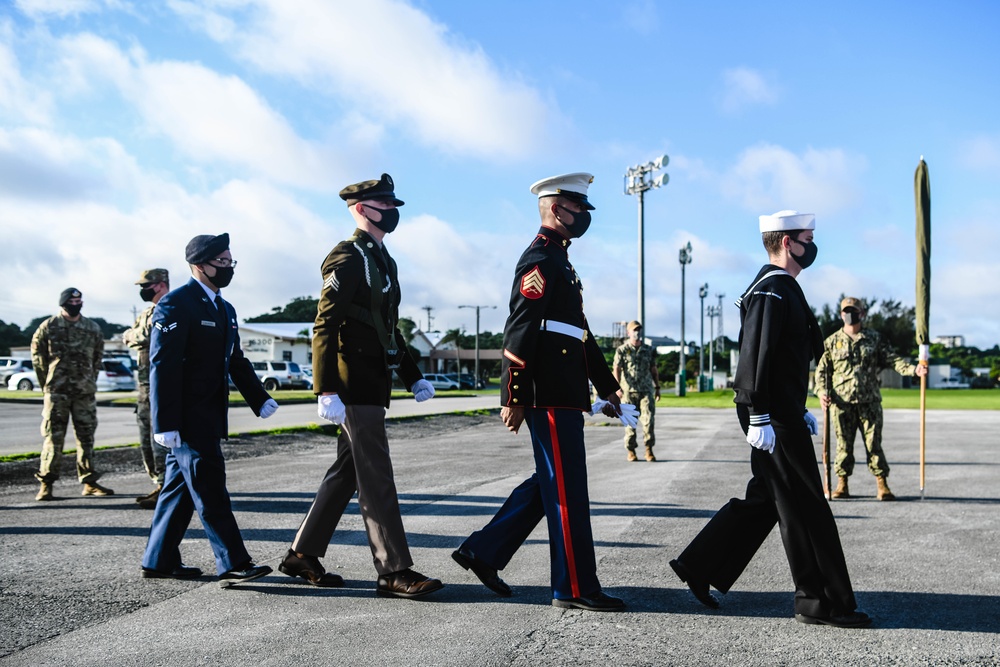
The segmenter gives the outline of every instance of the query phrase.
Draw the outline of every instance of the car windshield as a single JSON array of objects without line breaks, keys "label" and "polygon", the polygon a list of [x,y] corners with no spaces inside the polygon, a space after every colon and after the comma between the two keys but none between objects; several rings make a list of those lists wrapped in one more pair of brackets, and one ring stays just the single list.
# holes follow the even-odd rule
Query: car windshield
[{"label": "car windshield", "polygon": [[116,361],[104,361],[103,364],[105,372],[125,375],[129,375],[131,374],[128,368],[123,363]]}]

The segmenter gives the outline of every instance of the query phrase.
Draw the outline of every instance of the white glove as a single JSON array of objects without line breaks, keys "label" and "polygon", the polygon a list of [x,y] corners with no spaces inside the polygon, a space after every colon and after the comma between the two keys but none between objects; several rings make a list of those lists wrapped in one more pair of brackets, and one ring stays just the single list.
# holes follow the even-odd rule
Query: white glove
[{"label": "white glove", "polygon": [[760,426],[749,426],[746,438],[747,442],[755,448],[772,453],[775,446],[775,434],[773,428],[770,424]]},{"label": "white glove", "polygon": [[594,415],[602,411],[604,407],[608,404],[608,401],[599,398],[593,403],[591,413],[589,414]]},{"label": "white glove", "polygon": [[804,420],[811,435],[819,435],[819,428],[818,423],[815,417],[807,410],[804,414]]},{"label": "white glove", "polygon": [[166,448],[171,449],[180,445],[181,441],[179,431],[171,431],[164,433],[157,433],[153,435],[154,441]]},{"label": "white glove", "polygon": [[346,409],[339,395],[324,395],[318,397],[318,416],[335,424],[342,424],[346,417]]},{"label": "white glove", "polygon": [[279,406],[274,399],[269,399],[260,407],[259,415],[262,419],[266,419],[270,417],[277,411]]},{"label": "white glove", "polygon": [[620,404],[621,414],[619,417],[620,421],[627,427],[635,428],[638,422],[639,411],[633,404],[622,403],[624,404]]},{"label": "white glove", "polygon": [[425,379],[420,379],[415,382],[410,389],[414,396],[416,402],[422,402],[434,397],[436,392],[430,382]]}]

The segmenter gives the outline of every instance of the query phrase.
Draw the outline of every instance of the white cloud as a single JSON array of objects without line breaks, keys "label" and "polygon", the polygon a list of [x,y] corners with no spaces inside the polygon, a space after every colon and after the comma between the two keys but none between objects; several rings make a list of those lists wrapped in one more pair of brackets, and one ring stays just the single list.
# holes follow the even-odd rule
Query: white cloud
[{"label": "white cloud", "polygon": [[[516,159],[536,154],[558,115],[539,94],[516,74],[502,71],[481,48],[460,38],[416,8],[399,0],[368,0],[362,3],[291,3],[280,0],[248,0],[242,3],[226,2],[215,5],[219,16],[229,8],[247,21],[235,35],[228,37],[216,30],[208,33],[236,48],[241,57],[267,72],[295,77],[318,94],[335,95],[348,107],[376,122],[398,127],[423,142],[446,152],[495,159]],[[192,23],[205,30],[201,16]]]},{"label": "white cloud", "polygon": [[773,106],[779,100],[779,86],[759,71],[746,67],[736,67],[724,71],[722,76],[724,88],[722,94],[721,105],[723,110],[728,113],[736,113],[748,107],[760,105]]},{"label": "white cloud", "polygon": [[984,171],[994,176],[1000,169],[1000,136],[980,135],[966,142],[962,147],[960,158],[962,163],[969,168],[979,171]]},{"label": "white cloud", "polygon": [[861,189],[858,182],[868,165],[863,156],[849,154],[841,149],[820,150],[809,148],[799,156],[782,147],[769,144],[762,144],[745,150],[740,156],[736,164],[723,175],[721,185],[723,194],[737,201],[750,212],[763,213],[786,209],[815,212],[822,217],[856,206],[861,201]]},{"label": "white cloud", "polygon": [[117,0],[15,0],[15,5],[26,15],[36,20],[51,16],[62,18],[101,11],[105,9],[123,9],[128,7],[128,3]]},{"label": "white cloud", "polygon": [[648,35],[658,31],[660,24],[658,10],[654,0],[634,0],[625,5],[622,9],[623,18],[625,23],[629,28],[642,35]]},{"label": "white cloud", "polygon": [[14,40],[14,31],[9,21],[2,21],[0,25],[0,118],[4,117],[31,124],[49,124],[51,114],[51,97],[48,92],[37,88],[22,77],[18,59],[11,45]]}]

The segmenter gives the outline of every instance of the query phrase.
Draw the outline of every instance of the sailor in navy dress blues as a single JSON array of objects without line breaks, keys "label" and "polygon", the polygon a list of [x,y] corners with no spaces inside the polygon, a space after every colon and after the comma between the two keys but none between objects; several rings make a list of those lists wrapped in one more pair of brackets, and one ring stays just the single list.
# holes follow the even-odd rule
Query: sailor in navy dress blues
[{"label": "sailor in navy dress blues", "polygon": [[815,260],[817,249],[814,241],[815,215],[784,211],[760,217],[759,226],[769,260],[737,303],[740,309],[739,361],[734,378],[738,419],[751,447],[751,477],[744,499],[733,498],[721,508],[678,558],[669,564],[702,603],[714,609],[720,605],[708,587],[727,593],[777,523],[795,586],[794,609],[797,622],[843,627],[862,627],[872,622],[857,606],[833,514],[825,497],[810,436],[819,433],[816,419],[805,409],[810,362],[822,354],[822,339],[818,324],[795,277]]},{"label": "sailor in navy dress blues", "polygon": [[501,383],[501,416],[510,431],[516,432],[524,421],[530,430],[536,471],[515,489],[488,525],[472,534],[452,556],[463,568],[472,570],[488,588],[504,597],[513,591],[498,575],[544,516],[547,521],[550,545],[553,606],[598,611],[619,611],[625,606],[622,600],[604,594],[597,576],[588,494],[583,413],[591,411],[589,380],[608,403],[602,410],[609,416],[620,416],[619,387],[588,327],[583,310],[582,285],[567,256],[571,240],[582,235],[589,226],[591,209],[586,192],[594,177],[585,173],[576,173],[540,180],[530,188],[537,195],[542,226],[533,242],[519,259],[510,299],[510,313],[505,327]]}]

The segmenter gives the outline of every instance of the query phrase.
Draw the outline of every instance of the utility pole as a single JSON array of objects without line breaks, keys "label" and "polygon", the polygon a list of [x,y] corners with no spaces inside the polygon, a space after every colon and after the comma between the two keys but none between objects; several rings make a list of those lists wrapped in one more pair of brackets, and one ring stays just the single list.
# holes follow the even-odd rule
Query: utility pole
[{"label": "utility pole", "polygon": [[692,259],[692,247],[689,241],[679,252],[679,260],[681,267],[682,278],[681,285],[681,331],[680,364],[676,390],[678,396],[686,396],[686,367],[685,350],[686,346],[685,335],[685,271],[686,265],[691,263]]},{"label": "utility pole", "polygon": [[431,313],[433,309],[431,306],[425,306],[421,308],[427,312],[427,327],[426,332],[428,333],[432,331],[432,320]]},{"label": "utility pole", "polygon": [[718,350],[721,355],[725,351],[724,344],[723,321],[723,299],[725,295],[724,293],[717,293],[718,303],[716,314],[719,320],[719,324],[717,333],[718,345]]},{"label": "utility pole", "polygon": [[709,306],[708,311],[710,326],[710,334],[711,340],[709,348],[709,368],[710,372],[707,387],[710,392],[714,388],[714,373],[715,369],[714,360],[715,341],[714,328],[714,321],[717,316],[721,317],[720,308]]},{"label": "utility pole", "polygon": [[709,292],[707,282],[699,288],[699,294],[701,310],[699,360],[699,392],[704,390],[704,324],[705,312],[704,301]]},{"label": "utility pole", "polygon": [[[480,309],[485,308],[495,309],[497,306],[479,305],[460,305],[459,309],[468,308],[474,308],[476,312],[476,324],[475,347],[475,369],[474,388],[478,388],[478,384],[480,380],[480,348],[479,343],[480,321]],[[459,384],[461,384],[461,379],[459,373]]]},{"label": "utility pole", "polygon": [[645,326],[644,271],[644,192],[651,189],[661,187],[669,182],[669,175],[665,173],[661,174],[655,178],[651,178],[652,172],[665,168],[669,162],[668,155],[663,155],[647,163],[628,168],[625,175],[625,183],[624,192],[629,195],[638,194],[638,321]]}]

